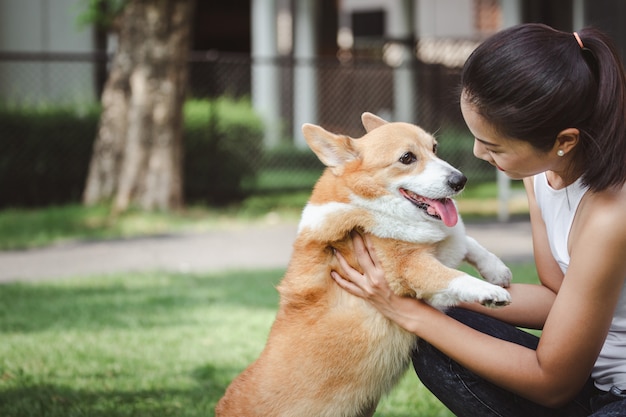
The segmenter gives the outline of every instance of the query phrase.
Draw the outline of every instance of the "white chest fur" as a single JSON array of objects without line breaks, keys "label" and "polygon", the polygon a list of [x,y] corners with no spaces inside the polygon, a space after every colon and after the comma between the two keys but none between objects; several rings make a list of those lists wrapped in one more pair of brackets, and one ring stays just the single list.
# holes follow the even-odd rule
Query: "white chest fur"
[{"label": "white chest fur", "polygon": [[313,231],[327,228],[330,216],[345,215],[365,209],[373,216],[374,225],[368,232],[382,238],[390,238],[408,242],[424,244],[433,244],[438,243],[438,258],[443,263],[450,266],[457,265],[466,254],[465,229],[461,220],[453,227],[447,227],[440,221],[428,218],[414,207],[403,203],[398,204],[398,199],[390,196],[372,200],[354,197],[352,203],[343,203],[333,202],[322,204],[307,204],[303,211],[298,230],[299,233],[306,229]]}]

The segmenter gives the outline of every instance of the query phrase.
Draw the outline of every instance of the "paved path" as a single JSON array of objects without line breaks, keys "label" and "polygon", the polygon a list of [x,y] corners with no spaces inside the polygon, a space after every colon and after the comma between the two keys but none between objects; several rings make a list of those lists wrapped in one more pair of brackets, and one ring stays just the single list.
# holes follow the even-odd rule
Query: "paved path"
[{"label": "paved path", "polygon": [[[134,271],[159,270],[186,272],[196,272],[228,269],[281,268],[286,267],[291,253],[297,226],[294,222],[272,225],[260,225],[201,233],[166,235],[157,237],[70,243],[40,249],[0,252],[0,282],[44,280],[54,278]],[[530,227],[527,221],[502,222],[466,224],[467,233],[476,239],[506,262],[524,262],[532,260]]]}]

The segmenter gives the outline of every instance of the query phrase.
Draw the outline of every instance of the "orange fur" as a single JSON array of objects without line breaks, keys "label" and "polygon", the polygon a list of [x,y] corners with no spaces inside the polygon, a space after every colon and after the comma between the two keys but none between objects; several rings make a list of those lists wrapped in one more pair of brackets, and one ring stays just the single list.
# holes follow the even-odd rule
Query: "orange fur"
[{"label": "orange fur", "polygon": [[[369,233],[390,285],[397,294],[428,299],[446,292],[452,280],[465,274],[451,268],[466,256],[464,245],[453,245],[451,241],[463,238],[463,231],[453,234],[406,201],[390,184],[405,177],[412,179],[423,175],[428,162],[438,159],[433,154],[434,139],[418,127],[402,123],[389,123],[367,113],[362,118],[368,134],[356,140],[326,132],[320,128],[305,125],[303,129],[311,147],[328,167],[316,185],[309,201],[311,211],[305,210],[288,269],[279,287],[280,307],[261,356],[233,381],[216,407],[216,417],[306,417],[342,417],[371,415],[381,396],[390,390],[407,368],[415,337],[383,317],[366,302],[345,292],[330,277],[331,270],[340,270],[331,248],[339,250],[354,268],[359,269],[353,250],[350,234],[353,230]],[[412,214],[406,221],[412,227],[421,222],[434,230],[433,235],[451,233],[438,238],[424,237],[424,242],[400,240],[385,229],[386,219],[393,218],[395,204]],[[410,166],[396,162],[405,150],[414,153],[418,162]],[[482,288],[475,290],[478,301],[486,301],[489,295],[482,298]],[[505,268],[493,274],[506,275]],[[365,204],[355,203],[355,198],[363,200]],[[372,210],[367,202],[375,202]],[[322,215],[317,212],[318,208],[325,210]]]}]

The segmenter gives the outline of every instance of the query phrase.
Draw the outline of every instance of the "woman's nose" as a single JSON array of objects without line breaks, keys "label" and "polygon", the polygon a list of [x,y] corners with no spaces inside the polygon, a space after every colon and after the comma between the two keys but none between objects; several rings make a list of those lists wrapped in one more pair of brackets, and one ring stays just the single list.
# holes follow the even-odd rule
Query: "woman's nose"
[{"label": "woman's nose", "polygon": [[486,149],[484,145],[479,141],[478,140],[474,140],[473,152],[474,156],[480,159],[487,161],[489,161],[489,154]]}]

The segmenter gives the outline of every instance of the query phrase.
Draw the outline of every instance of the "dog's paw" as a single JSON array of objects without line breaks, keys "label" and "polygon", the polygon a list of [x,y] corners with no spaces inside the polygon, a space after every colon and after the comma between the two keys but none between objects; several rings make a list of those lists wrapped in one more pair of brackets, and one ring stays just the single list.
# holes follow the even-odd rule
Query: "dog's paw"
[{"label": "dog's paw", "polygon": [[510,294],[502,287],[487,282],[468,275],[463,275],[456,278],[449,283],[448,287],[430,297],[427,301],[432,305],[439,308],[456,305],[462,302],[477,302],[488,307],[501,307],[510,304],[511,300]]},{"label": "dog's paw", "polygon": [[512,272],[496,255],[490,254],[491,256],[481,266],[479,272],[485,280],[493,284],[503,287],[509,287],[512,279]]},{"label": "dog's paw", "polygon": [[509,287],[511,283],[512,277],[512,272],[503,262],[498,259],[498,262],[493,264],[493,267],[491,268],[483,274],[481,274],[485,280],[493,284],[503,287]]}]

